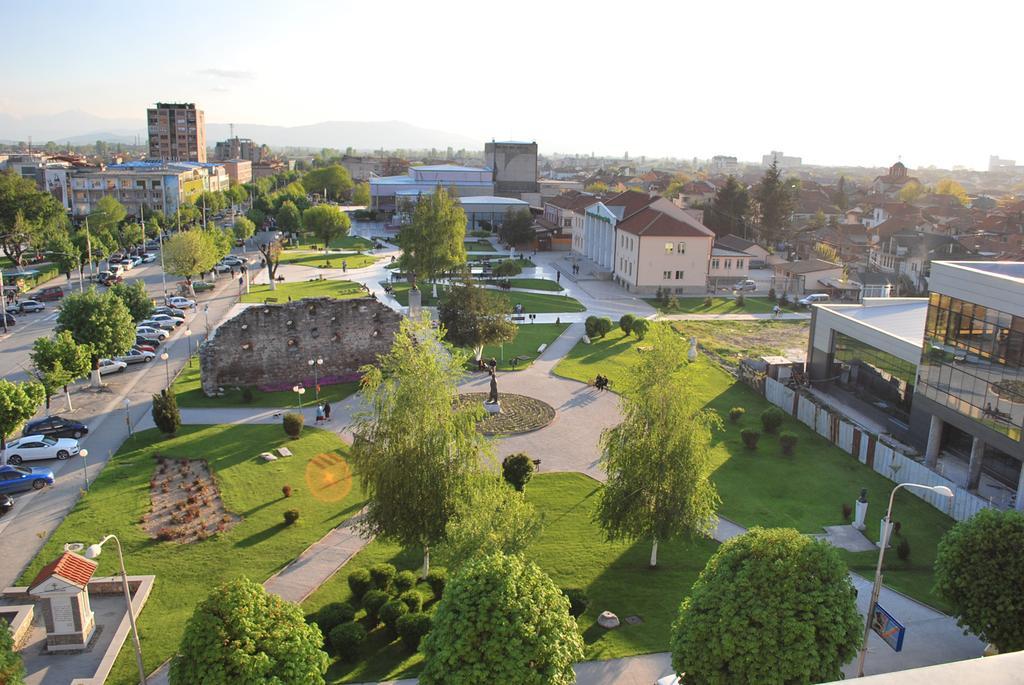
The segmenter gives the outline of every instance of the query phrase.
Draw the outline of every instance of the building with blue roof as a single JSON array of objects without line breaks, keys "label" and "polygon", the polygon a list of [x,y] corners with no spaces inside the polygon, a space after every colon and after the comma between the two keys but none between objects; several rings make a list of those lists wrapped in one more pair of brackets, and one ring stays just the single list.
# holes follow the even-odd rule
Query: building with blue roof
[{"label": "building with blue roof", "polygon": [[398,208],[398,201],[403,198],[414,202],[419,196],[432,193],[439,187],[450,189],[460,198],[479,196],[494,196],[493,171],[486,167],[474,167],[444,164],[411,167],[407,174],[398,176],[372,176],[369,180],[372,207],[378,211],[393,212]]}]

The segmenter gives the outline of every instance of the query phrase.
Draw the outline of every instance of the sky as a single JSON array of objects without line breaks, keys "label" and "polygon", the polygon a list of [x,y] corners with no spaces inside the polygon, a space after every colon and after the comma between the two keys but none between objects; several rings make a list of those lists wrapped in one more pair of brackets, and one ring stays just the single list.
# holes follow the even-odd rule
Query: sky
[{"label": "sky", "polygon": [[105,0],[0,0],[6,30],[0,53],[0,113],[25,116],[77,110],[108,118],[138,118],[142,128],[146,107],[157,101],[195,101],[210,121],[292,126],[327,121],[401,121],[487,140],[494,138],[537,140],[541,151],[706,158],[719,153],[753,161],[775,149],[813,164],[887,166],[898,158],[911,167],[961,165],[984,170],[991,154],[1024,161],[1024,138],[1021,134],[1020,37],[1024,4],[1011,2],[831,1],[594,2],[517,0],[513,2],[246,0],[196,4]]}]

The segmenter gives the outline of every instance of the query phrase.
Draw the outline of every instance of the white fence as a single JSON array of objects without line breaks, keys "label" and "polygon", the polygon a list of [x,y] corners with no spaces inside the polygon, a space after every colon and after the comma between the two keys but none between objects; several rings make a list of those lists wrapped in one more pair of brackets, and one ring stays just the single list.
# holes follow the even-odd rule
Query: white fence
[{"label": "white fence", "polygon": [[801,395],[777,381],[767,377],[765,381],[765,398],[861,462],[895,483],[913,482],[931,486],[944,484],[954,492],[954,498],[950,500],[933,492],[914,489],[908,490],[958,521],[969,518],[982,509],[991,506],[988,502],[889,446],[878,441],[878,436],[867,431],[826,407],[820,405],[805,395]]}]

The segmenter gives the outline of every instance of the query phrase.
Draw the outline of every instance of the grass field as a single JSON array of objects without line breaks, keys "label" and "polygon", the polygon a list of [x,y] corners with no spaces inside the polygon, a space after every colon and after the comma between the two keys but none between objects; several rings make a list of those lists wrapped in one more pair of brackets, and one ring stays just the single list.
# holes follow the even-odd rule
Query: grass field
[{"label": "grass field", "polygon": [[[243,392],[241,388],[225,388],[225,394],[220,397],[207,397],[202,391],[198,357],[193,357],[174,380],[172,385],[179,407],[184,408],[233,408],[237,407],[284,408],[295,407],[298,403],[298,396],[293,391],[264,392],[251,387],[253,399],[248,403],[243,400]],[[340,401],[359,390],[359,384],[355,382],[321,386],[320,399],[333,403]],[[303,396],[303,404],[315,402],[315,394],[310,387]]]},{"label": "grass field", "polygon": [[[537,350],[541,344],[549,345],[561,335],[569,324],[520,324],[517,328],[517,334],[514,340],[501,346],[495,345],[489,345],[484,347],[482,359],[488,359],[493,358],[498,360],[498,370],[506,371],[513,370],[521,370],[529,367],[539,355]],[[525,357],[513,367],[511,360],[515,357]],[[475,361],[470,360],[470,368],[475,369]]]},{"label": "grass field", "polygon": [[[653,298],[645,298],[646,302],[663,314],[684,314],[688,313],[699,314],[760,314],[771,313],[776,303],[764,297],[756,297],[744,296],[744,306],[739,307],[734,297],[712,297],[710,306],[705,306],[705,298],[678,298],[678,307],[669,307],[659,304],[658,300]],[[785,311],[798,311],[792,306],[780,306]]]},{"label": "grass field", "polygon": [[[565,289],[554,280],[539,278],[512,278],[508,280],[512,288],[517,288],[535,290],[541,290],[553,292],[559,292]],[[495,284],[506,279],[492,279],[487,280],[488,283]]]},{"label": "grass field", "polygon": [[770,320],[750,321],[709,321],[685,320],[671,322],[672,327],[686,337],[696,337],[700,345],[718,355],[731,364],[738,364],[741,358],[774,355],[805,357],[808,344],[809,320],[795,321]]},{"label": "grass field", "polygon": [[[842,524],[842,503],[852,505],[862,487],[869,489],[868,527],[865,534],[877,542],[878,528],[893,483],[840,450],[793,418],[788,417],[782,429],[797,433],[798,444],[792,456],[782,455],[776,436],[763,435],[756,451],[746,450],[739,435],[742,428],[760,429],[760,413],[772,405],[703,357],[697,361],[692,374],[694,399],[725,417],[732,406],[745,407],[747,416],[738,423],[726,422],[725,429],[715,435],[714,459],[717,465],[713,477],[722,499],[720,514],[742,525],[791,526],[804,533],[822,533],[822,526]],[[932,567],[939,538],[953,523],[950,518],[909,493],[898,493],[895,518],[903,523],[901,534],[909,539],[913,555],[905,562],[892,555],[888,556],[885,584],[943,610],[949,606],[933,592]],[[579,344],[555,368],[556,374],[586,382],[600,373],[610,378],[613,390],[620,386],[636,356],[636,339],[614,333],[589,345]],[[852,570],[871,576],[878,553],[841,553]]]},{"label": "grass field", "polygon": [[[128,574],[156,574],[156,583],[138,622],[146,668],[149,673],[177,650],[185,623],[196,605],[219,583],[244,575],[261,583],[331,529],[361,509],[362,494],[349,478],[340,479],[338,485],[314,495],[315,478],[307,481],[307,466],[312,458],[322,454],[345,455],[346,448],[334,433],[307,428],[299,440],[288,439],[279,425],[244,425],[236,426],[183,426],[176,438],[163,441],[155,430],[142,431],[123,445],[85,495],[61,523],[39,555],[21,577],[22,584],[30,581],[43,565],[58,556],[65,541],[97,542],[110,532],[120,537]],[[155,476],[155,454],[175,458],[206,459],[216,477],[226,510],[242,517],[241,523],[204,541],[187,544],[153,541],[138,523],[149,508],[149,480]],[[107,682],[111,685],[128,685],[138,682],[132,648],[127,641]],[[268,464],[256,459],[257,454],[285,444],[295,455]],[[115,575],[118,564],[117,553],[108,549],[99,559],[98,576]],[[281,516],[286,509],[299,509],[301,517],[297,523],[286,527]],[[280,490],[287,483],[293,487],[292,497],[285,499]]]},{"label": "grass field", "polygon": [[475,239],[468,239],[464,241],[464,245],[467,252],[473,251],[486,252],[491,252],[495,249],[493,245],[489,240],[482,238]]},{"label": "grass field", "polygon": [[[471,255],[468,261],[471,263],[487,260],[494,262],[499,261],[506,261],[510,258],[508,254],[502,254],[493,253],[489,254],[477,254]],[[516,257],[515,262],[522,268],[531,268],[537,266],[530,258]]]},{"label": "grass field", "polygon": [[[580,302],[574,298],[559,295],[539,293],[510,292],[500,294],[508,299],[512,305],[519,303],[523,305],[525,313],[546,313],[579,312],[585,311],[585,307]],[[396,283],[392,284],[394,290],[393,294],[401,305],[408,306],[409,283]],[[437,304],[432,296],[432,288],[430,284],[421,283],[417,284],[422,293],[422,306],[433,306]],[[438,285],[438,296],[442,297],[446,286]]]},{"label": "grass field", "polygon": [[[667,650],[669,630],[679,605],[717,545],[711,541],[681,541],[659,544],[659,563],[657,571],[648,570],[650,547],[647,541],[635,543],[609,543],[593,520],[600,484],[584,475],[566,474],[538,474],[526,485],[526,497],[544,517],[544,529],[525,554],[543,568],[560,588],[584,588],[590,600],[590,608],[577,621],[586,643],[586,659],[600,659]],[[418,669],[422,656],[406,654],[399,642],[389,643],[379,630],[371,634],[365,660],[352,664],[335,663],[327,675],[330,683],[370,681],[412,676]],[[401,569],[416,569],[421,561],[418,550],[403,550],[394,545],[374,541],[352,559],[345,568],[303,603],[303,609],[309,613],[330,602],[351,600],[346,578],[351,570],[386,561]],[[619,616],[640,615],[644,622],[610,631],[596,626],[597,615],[606,608]],[[444,550],[431,552],[433,564],[445,565]]]},{"label": "grass field", "polygon": [[344,254],[335,254],[319,252],[305,252],[288,250],[281,255],[280,264],[294,264],[315,267],[341,269],[343,260],[348,269],[357,269],[372,265],[382,257],[360,253]]},{"label": "grass field", "polygon": [[[359,251],[369,249],[373,246],[373,242],[360,236],[355,236],[349,235],[333,239],[328,245],[329,248],[338,249],[351,249]],[[319,249],[323,249],[323,243],[314,234],[304,234],[300,239],[299,244],[292,249],[310,250],[314,244]]]},{"label": "grass field", "polygon": [[366,291],[362,289],[360,284],[345,280],[323,280],[285,282],[276,284],[276,289],[271,290],[268,284],[252,285],[250,293],[243,295],[240,301],[247,303],[263,303],[265,299],[276,298],[278,303],[305,298],[326,297],[331,297],[339,299],[348,299],[366,296]]}]

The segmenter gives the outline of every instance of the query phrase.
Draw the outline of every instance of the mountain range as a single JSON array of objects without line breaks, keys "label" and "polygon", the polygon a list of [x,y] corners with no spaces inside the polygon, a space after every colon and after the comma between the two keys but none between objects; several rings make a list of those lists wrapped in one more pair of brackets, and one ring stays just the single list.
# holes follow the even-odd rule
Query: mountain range
[{"label": "mountain range", "polygon": [[[328,121],[314,124],[290,127],[256,124],[234,124],[235,134],[272,147],[345,148],[352,147],[358,150],[448,148],[482,149],[484,142],[464,135],[420,127],[402,121]],[[55,114],[20,117],[0,112],[0,141],[8,142],[32,140],[34,145],[41,145],[48,141],[77,145],[93,143],[98,140],[126,144],[145,141],[147,136],[144,120],[103,118],[82,111],[68,111]],[[230,124],[206,123],[207,146],[230,137]]]}]

